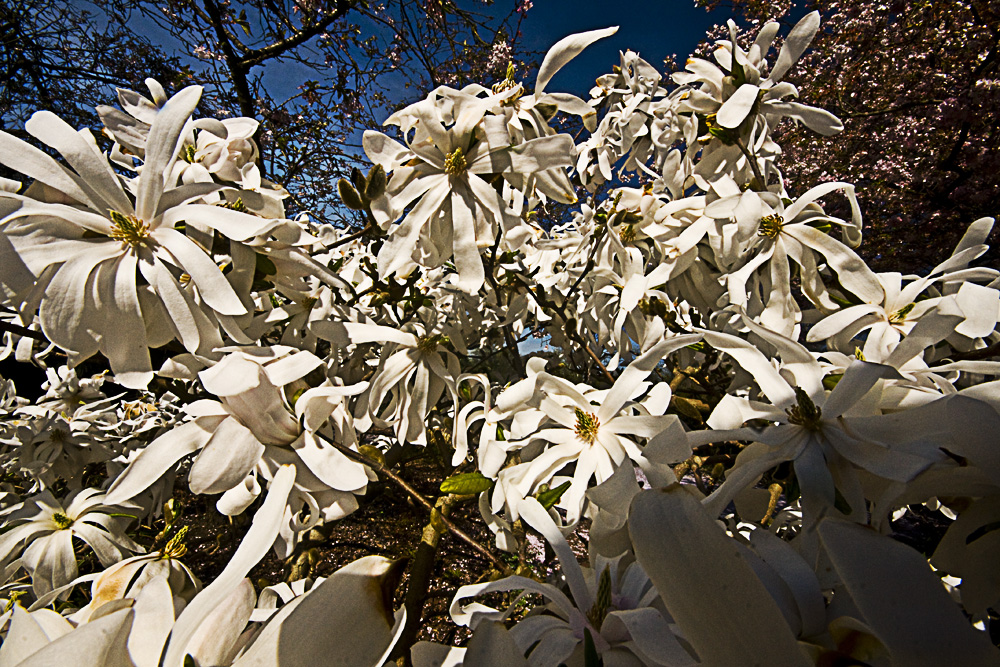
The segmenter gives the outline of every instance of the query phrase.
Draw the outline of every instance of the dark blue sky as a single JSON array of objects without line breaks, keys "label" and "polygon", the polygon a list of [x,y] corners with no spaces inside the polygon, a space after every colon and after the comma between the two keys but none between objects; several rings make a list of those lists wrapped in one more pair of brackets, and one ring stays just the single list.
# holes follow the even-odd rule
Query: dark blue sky
[{"label": "dark blue sky", "polygon": [[593,44],[556,76],[548,89],[585,95],[593,85],[596,77],[611,71],[612,66],[619,63],[618,52],[630,49],[637,52],[649,63],[662,71],[663,59],[675,53],[681,65],[715,23],[724,23],[729,16],[727,12],[717,11],[711,14],[694,6],[694,0],[620,0],[616,2],[592,0],[534,0],[534,5],[522,24],[523,44],[526,48],[543,52],[561,38],[573,33],[619,25],[618,34]]}]

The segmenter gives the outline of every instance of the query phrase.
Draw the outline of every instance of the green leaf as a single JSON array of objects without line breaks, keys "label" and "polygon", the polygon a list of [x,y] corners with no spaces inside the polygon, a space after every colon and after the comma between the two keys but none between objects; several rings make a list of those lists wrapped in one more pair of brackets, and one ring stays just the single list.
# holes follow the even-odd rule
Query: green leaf
[{"label": "green leaf", "polygon": [[489,490],[493,485],[493,480],[486,477],[480,472],[477,471],[469,473],[464,473],[450,477],[442,482],[439,489],[443,493],[451,493],[459,495],[470,495],[479,493]]},{"label": "green leaf", "polygon": [[557,487],[540,492],[535,496],[539,503],[547,510],[551,509],[559,500],[566,490],[571,486],[571,482],[567,481]]}]

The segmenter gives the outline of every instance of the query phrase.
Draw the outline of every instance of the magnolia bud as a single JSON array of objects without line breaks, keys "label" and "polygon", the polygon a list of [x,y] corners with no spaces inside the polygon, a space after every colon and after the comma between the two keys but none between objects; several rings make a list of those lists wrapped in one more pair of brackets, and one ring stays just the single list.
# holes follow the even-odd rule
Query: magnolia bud
[{"label": "magnolia bud", "polygon": [[350,178],[351,181],[357,190],[362,191],[365,189],[365,178],[361,170],[357,167],[352,167]]},{"label": "magnolia bud", "polygon": [[348,180],[343,178],[338,181],[338,192],[342,200],[347,207],[354,210],[364,210],[365,206],[361,196]]},{"label": "magnolia bud", "polygon": [[387,182],[387,177],[384,168],[380,165],[375,165],[369,172],[364,192],[365,197],[370,201],[374,200],[380,197],[384,194]]}]

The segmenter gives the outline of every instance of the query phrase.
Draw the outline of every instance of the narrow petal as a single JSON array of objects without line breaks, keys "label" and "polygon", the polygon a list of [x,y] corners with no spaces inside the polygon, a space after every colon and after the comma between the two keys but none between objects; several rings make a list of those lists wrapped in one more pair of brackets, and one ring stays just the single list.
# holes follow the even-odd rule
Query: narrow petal
[{"label": "narrow petal", "polygon": [[173,428],[157,438],[144,449],[115,480],[109,489],[104,502],[109,505],[118,505],[136,496],[157,481],[183,457],[203,447],[208,441],[217,427],[227,416],[202,417],[194,421]]},{"label": "narrow petal", "polygon": [[179,139],[185,125],[199,102],[202,90],[201,86],[189,86],[175,95],[159,110],[151,127],[146,144],[145,160],[139,179],[136,206],[136,214],[140,219],[148,222],[154,220],[160,198],[165,188],[165,176],[179,149]]},{"label": "narrow petal", "polygon": [[201,624],[240,584],[245,576],[265,555],[271,547],[283,522],[288,497],[295,480],[295,466],[282,466],[274,476],[264,503],[254,516],[253,523],[231,559],[220,575],[191,601],[178,618],[175,624],[161,664],[165,667],[183,667],[188,643]]},{"label": "narrow petal", "polygon": [[618,31],[618,26],[584,32],[571,35],[560,40],[549,49],[539,69],[535,85],[535,94],[540,96],[554,75],[588,46],[598,40],[614,34]]},{"label": "narrow petal", "polygon": [[717,114],[717,121],[720,126],[727,128],[736,128],[745,120],[756,102],[759,90],[758,86],[745,82],[721,107]]},{"label": "narrow petal", "polygon": [[113,171],[102,153],[67,123],[50,111],[43,110],[35,113],[25,124],[25,128],[30,134],[58,151],[81,177],[80,186],[85,188],[93,201],[103,208],[108,207],[126,215],[133,213],[132,203],[125,194],[120,181]]},{"label": "narrow petal", "polygon": [[926,558],[908,546],[863,526],[828,518],[820,523],[818,531],[827,554],[853,604],[891,653],[894,664],[924,666],[949,664],[976,665],[994,665],[1000,663],[1000,653],[990,644],[988,634],[975,630],[941,584],[940,577],[931,571]]},{"label": "narrow petal", "polygon": [[220,314],[229,315],[245,315],[247,311],[220,269],[202,249],[184,235],[173,229],[162,227],[153,231],[151,235],[171,254],[178,264],[190,275],[192,280],[197,286],[203,300]]}]

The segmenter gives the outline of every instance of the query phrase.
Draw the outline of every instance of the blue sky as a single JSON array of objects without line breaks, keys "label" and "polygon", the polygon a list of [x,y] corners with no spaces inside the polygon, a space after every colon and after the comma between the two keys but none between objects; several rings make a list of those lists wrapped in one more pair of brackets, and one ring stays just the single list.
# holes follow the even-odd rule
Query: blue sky
[{"label": "blue sky", "polygon": [[593,85],[596,77],[611,71],[611,67],[619,62],[618,52],[630,49],[637,52],[649,63],[661,70],[664,58],[676,54],[680,63],[690,54],[714,24],[724,23],[729,16],[728,12],[718,11],[711,14],[694,6],[694,0],[622,0],[618,2],[591,0],[534,0],[534,5],[522,24],[523,44],[526,48],[543,52],[561,38],[573,33],[619,25],[618,33],[589,47],[554,78],[548,89],[584,95]]}]

